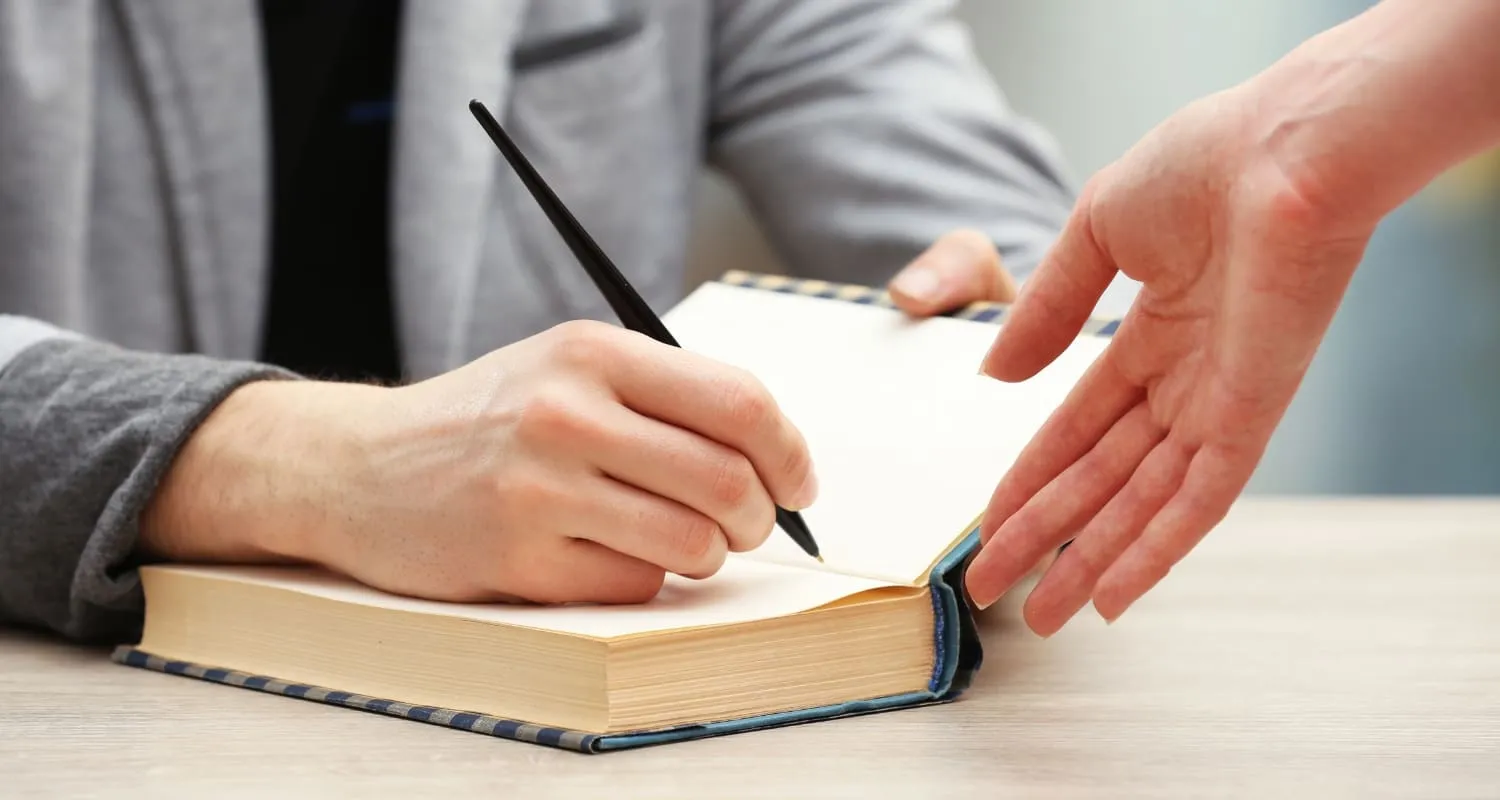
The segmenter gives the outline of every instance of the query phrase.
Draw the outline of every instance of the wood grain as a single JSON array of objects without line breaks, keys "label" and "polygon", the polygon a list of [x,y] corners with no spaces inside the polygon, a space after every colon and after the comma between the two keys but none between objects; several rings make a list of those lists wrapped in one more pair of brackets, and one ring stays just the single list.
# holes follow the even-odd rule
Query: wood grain
[{"label": "wood grain", "polygon": [[1087,611],[1051,640],[1039,640],[1019,626],[1019,594],[985,615],[986,665],[973,690],[956,704],[600,756],[583,756],[115,666],[100,652],[12,632],[0,636],[0,796],[302,797],[488,794],[499,797],[1070,797],[1494,797],[1500,794],[1500,508],[1498,500],[1254,500],[1245,500],[1178,570],[1112,627]]}]

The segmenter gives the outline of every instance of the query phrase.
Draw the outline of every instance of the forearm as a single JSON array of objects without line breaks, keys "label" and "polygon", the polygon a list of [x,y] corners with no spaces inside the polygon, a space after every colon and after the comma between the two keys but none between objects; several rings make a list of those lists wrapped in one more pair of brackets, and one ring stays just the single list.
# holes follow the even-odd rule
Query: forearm
[{"label": "forearm", "polygon": [[142,558],[138,545],[140,515],[180,447],[221,399],[245,383],[278,374],[270,368],[195,357],[135,353],[96,342],[53,337],[24,348],[0,369],[0,556],[0,623],[39,627],[79,639],[118,639],[132,635],[142,605],[134,570]]},{"label": "forearm", "polygon": [[375,386],[307,381],[277,381],[246,384],[227,396],[182,447],[142,515],[139,550],[143,557],[174,562],[278,563],[315,560],[324,533],[338,524],[339,508],[322,500],[340,494],[321,485],[331,479],[359,481],[360,417],[349,410],[362,406],[357,400],[387,391]]},{"label": "forearm", "polygon": [[1254,133],[1306,199],[1339,215],[1338,222],[1369,227],[1453,165],[1500,143],[1500,3],[1492,0],[1386,0],[1369,11],[1306,42],[1252,82],[1260,125]]}]

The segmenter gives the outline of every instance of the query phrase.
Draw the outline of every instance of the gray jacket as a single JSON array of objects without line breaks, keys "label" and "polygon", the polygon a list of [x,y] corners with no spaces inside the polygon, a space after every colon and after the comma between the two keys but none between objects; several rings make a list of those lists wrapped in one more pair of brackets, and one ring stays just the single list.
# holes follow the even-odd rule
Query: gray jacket
[{"label": "gray jacket", "polygon": [[[694,176],[705,163],[732,178],[791,270],[821,278],[878,284],[949,228],[969,225],[989,232],[1012,271],[1025,275],[1062,225],[1072,200],[1051,142],[1006,107],[944,0],[408,0],[403,27],[395,125],[392,242],[399,342],[410,378],[422,379],[570,318],[613,319],[608,309],[465,108],[470,97],[485,101],[653,306],[666,309],[681,296]],[[137,516],[182,440],[227,391],[275,371],[255,363],[266,279],[267,157],[255,0],[0,0],[0,621],[91,639],[130,638],[137,630],[142,600],[132,568]]]}]

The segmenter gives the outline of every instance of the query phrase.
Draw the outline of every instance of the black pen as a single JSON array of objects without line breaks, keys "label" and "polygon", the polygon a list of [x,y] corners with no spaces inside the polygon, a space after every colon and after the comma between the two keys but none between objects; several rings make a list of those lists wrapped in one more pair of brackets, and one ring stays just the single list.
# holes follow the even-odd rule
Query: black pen
[{"label": "black pen", "polygon": [[[681,347],[659,318],[545,182],[482,103],[472,99],[468,108],[510,164],[626,327],[668,345]],[[776,522],[804,551],[821,562],[819,548],[801,516],[777,505]]]}]

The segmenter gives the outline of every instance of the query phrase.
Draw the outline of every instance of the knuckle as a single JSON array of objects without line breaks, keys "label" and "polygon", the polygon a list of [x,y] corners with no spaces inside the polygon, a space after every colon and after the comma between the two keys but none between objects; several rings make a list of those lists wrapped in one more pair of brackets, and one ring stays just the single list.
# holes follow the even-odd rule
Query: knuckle
[{"label": "knuckle", "polygon": [[569,366],[586,369],[596,368],[619,356],[620,351],[615,329],[608,324],[592,320],[570,320],[554,327],[551,332],[550,355],[555,362]]},{"label": "knuckle", "polygon": [[732,508],[738,507],[748,499],[759,478],[748,460],[737,454],[721,459],[714,469],[711,497],[720,506]]},{"label": "knuckle", "polygon": [[523,441],[549,443],[586,436],[593,432],[593,425],[587,415],[579,412],[574,403],[556,392],[542,392],[530,398],[520,410],[516,423],[517,434]]},{"label": "knuckle", "polygon": [[[711,519],[695,513],[676,514],[672,523],[666,527],[669,549],[688,565],[700,569],[717,560],[722,563],[726,549],[719,544],[725,539],[721,527]],[[718,565],[713,563],[713,569],[717,569]]]},{"label": "knuckle", "polygon": [[758,380],[746,373],[741,372],[735,379],[726,380],[721,390],[723,412],[726,416],[729,423],[737,429],[754,431],[760,429],[771,420],[776,411],[776,405],[769,392]]}]

